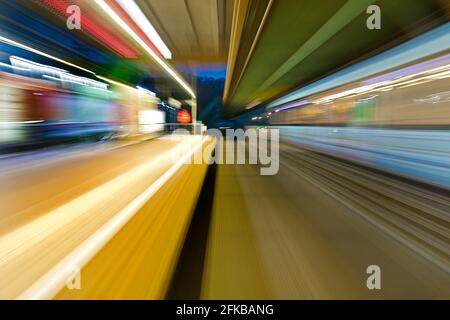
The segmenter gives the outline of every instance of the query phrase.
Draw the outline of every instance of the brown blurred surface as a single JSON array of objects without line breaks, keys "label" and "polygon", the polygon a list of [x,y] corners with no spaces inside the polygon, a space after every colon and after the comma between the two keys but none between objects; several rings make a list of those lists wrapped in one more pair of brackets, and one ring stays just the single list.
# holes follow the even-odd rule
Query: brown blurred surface
[{"label": "brown blurred surface", "polygon": [[[374,196],[374,190],[395,190],[392,186],[367,180],[367,187],[362,186],[356,187],[338,175],[343,172],[335,159],[333,170],[325,173],[320,161],[333,161],[328,158],[283,144],[280,153],[280,172],[274,176],[260,176],[258,166],[244,165],[218,165],[216,188],[201,297],[205,299],[387,299],[450,298],[450,275],[432,261],[433,249],[426,250],[415,240],[402,235],[396,225],[384,224],[375,216],[379,214],[395,214],[376,205],[381,204],[395,211],[394,204],[404,198],[393,199],[386,196],[381,201]],[[366,286],[366,268],[370,265],[378,265],[381,269],[381,290],[368,290]],[[343,176],[356,181],[364,169],[354,166],[350,166],[353,171],[346,170]],[[396,240],[390,233],[400,235]]]},{"label": "brown blurred surface", "polygon": [[[119,212],[160,178],[174,163],[172,152],[176,147],[179,153],[189,152],[189,146],[198,146],[201,142],[201,137],[191,136],[179,141],[163,138],[99,152],[86,152],[52,161],[45,161],[34,166],[29,164],[25,167],[3,172],[0,194],[2,205],[0,221],[0,298],[15,298],[26,290],[115,216]],[[143,241],[141,250],[153,245],[161,249],[149,258],[161,262],[159,270],[162,274],[155,273],[159,283],[151,297],[161,296],[163,288],[167,285],[169,276],[183,239],[186,227],[202,181],[205,168],[197,165],[194,171],[187,170],[190,166],[186,165],[177,181],[167,180],[168,191],[149,202],[149,206],[159,206],[160,210],[152,209],[146,213],[151,224],[145,230],[157,236],[157,242]],[[138,217],[131,225],[144,225]],[[190,185],[189,193],[184,191],[187,181]],[[136,232],[133,241],[141,241]]]}]

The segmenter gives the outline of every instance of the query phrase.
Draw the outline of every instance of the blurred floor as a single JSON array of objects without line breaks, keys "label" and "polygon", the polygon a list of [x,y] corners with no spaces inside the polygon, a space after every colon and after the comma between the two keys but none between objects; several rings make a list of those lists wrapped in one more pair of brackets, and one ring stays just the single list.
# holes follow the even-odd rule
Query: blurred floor
[{"label": "blurred floor", "polygon": [[[175,175],[82,269],[82,290],[62,290],[55,297],[61,299],[120,299],[176,298],[233,299],[307,299],[450,298],[449,257],[449,226],[450,198],[447,193],[287,144],[281,144],[279,174],[272,176],[261,176],[259,165],[218,165],[210,168],[185,245],[181,247],[206,170],[206,165],[188,166]],[[181,143],[166,138],[129,145],[121,145],[96,151],[51,153],[52,157],[31,157],[20,166],[1,171],[0,199],[2,206],[0,221],[0,298],[11,298],[17,296],[38,280],[112,218],[172,166],[169,151]],[[370,265],[381,266],[381,290],[368,290],[366,268]],[[181,251],[181,256],[174,276],[176,260]]]},{"label": "blurred floor", "polygon": [[[207,299],[311,299],[446,298],[450,298],[450,279],[448,271],[448,223],[435,217],[450,208],[449,198],[366,169],[284,144],[280,148],[280,172],[274,176],[260,176],[258,166],[244,165],[218,165],[211,225],[202,286],[201,297]],[[366,268],[370,265],[381,266],[381,290],[368,290],[366,286]],[[425,229],[431,225],[436,233]],[[420,240],[420,234],[425,234],[428,238]],[[416,232],[417,237],[411,235],[410,231]],[[418,213],[423,215],[418,222]]]},{"label": "blurred floor", "polygon": [[[145,230],[153,234],[164,234],[165,230],[170,230],[168,238],[160,237],[159,241],[164,241],[164,245],[156,246],[168,250],[153,258],[161,262],[166,262],[159,271],[170,274],[174,258],[186,231],[186,218],[189,222],[192,207],[202,182],[206,166],[197,166],[194,171],[183,168],[181,177],[164,181],[160,179],[174,166],[173,153],[176,149],[178,155],[188,154],[194,147],[201,146],[203,139],[199,136],[189,136],[177,141],[165,138],[94,152],[82,152],[69,155],[60,154],[60,159],[39,161],[33,165],[28,161],[26,166],[0,172],[0,201],[2,205],[0,219],[0,298],[16,298],[75,250],[94,234],[124,210],[152,186],[161,183],[169,190],[164,201],[156,200],[163,209],[159,210],[154,209],[144,215],[144,220],[136,219],[142,225],[150,223]],[[161,276],[152,297],[162,296],[161,289],[167,286],[168,280]],[[131,234],[136,233],[134,240],[141,241],[137,235],[139,230],[133,222]],[[183,192],[186,178],[191,185],[190,193]],[[167,202],[185,207],[183,212],[168,205]],[[167,210],[175,212],[177,217],[168,215]],[[155,245],[155,242],[147,241],[146,246]],[[155,206],[154,201],[149,201],[148,206]],[[106,292],[101,292],[100,297],[107,297]],[[122,247],[121,251],[128,258],[127,254]],[[177,181],[185,182],[178,187]]]},{"label": "blurred floor", "polygon": [[[1,171],[0,200],[2,204],[2,213],[0,219],[0,234],[26,223],[31,219],[35,218],[86,192],[135,167],[146,162],[156,155],[168,150],[177,143],[166,140],[155,140],[145,143],[132,145],[121,148],[111,148],[100,151],[96,150],[84,149],[77,153],[68,154],[63,150],[52,159],[45,158],[42,162],[35,154],[32,160],[25,162],[23,166]],[[139,189],[137,188],[133,193],[139,194]],[[11,159],[3,159],[9,163]],[[170,163],[166,163],[165,167],[169,167]],[[14,159],[16,164],[19,159]],[[130,200],[134,194],[130,194]]]}]

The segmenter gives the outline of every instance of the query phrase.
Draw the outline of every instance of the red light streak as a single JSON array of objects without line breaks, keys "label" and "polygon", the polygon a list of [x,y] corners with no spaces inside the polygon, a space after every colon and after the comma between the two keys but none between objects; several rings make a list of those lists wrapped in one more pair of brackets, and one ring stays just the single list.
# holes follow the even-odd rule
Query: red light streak
[{"label": "red light streak", "polygon": [[124,58],[135,58],[139,55],[139,51],[132,46],[126,39],[117,32],[111,29],[107,30],[102,26],[110,24],[87,5],[81,1],[71,1],[71,3],[65,0],[42,0],[42,3],[54,10],[64,17],[68,17],[70,14],[66,13],[67,7],[73,4],[80,6],[81,10],[81,16],[82,30],[86,32]]}]

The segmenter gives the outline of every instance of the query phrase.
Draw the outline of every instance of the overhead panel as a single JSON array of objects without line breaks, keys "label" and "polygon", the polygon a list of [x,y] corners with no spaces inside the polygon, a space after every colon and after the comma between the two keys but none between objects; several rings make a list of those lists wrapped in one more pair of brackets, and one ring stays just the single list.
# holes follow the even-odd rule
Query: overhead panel
[{"label": "overhead panel", "polygon": [[[448,21],[448,2],[438,0],[422,1],[396,0],[348,0],[321,1],[313,0],[275,0],[266,15],[266,19],[254,19],[253,24],[245,28],[241,37],[240,47],[235,58],[236,63],[232,72],[228,76],[230,80],[225,101],[224,116],[232,117],[252,109],[264,106],[268,102],[294,89],[308,84],[353,63],[367,58],[418,35]],[[369,5],[378,5],[381,10],[381,29],[369,30],[365,22],[369,16],[366,11]],[[246,17],[247,23],[255,13],[255,5],[262,4],[263,0],[250,0]],[[250,36],[258,35],[253,50],[249,50],[248,41],[241,41]],[[265,22],[259,34],[254,31],[261,26],[261,22]]]}]

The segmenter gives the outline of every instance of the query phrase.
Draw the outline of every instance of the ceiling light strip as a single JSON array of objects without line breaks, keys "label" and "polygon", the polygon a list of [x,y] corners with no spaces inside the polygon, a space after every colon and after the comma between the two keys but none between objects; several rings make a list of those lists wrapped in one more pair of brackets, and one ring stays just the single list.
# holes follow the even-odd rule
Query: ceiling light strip
[{"label": "ceiling light strip", "polygon": [[158,56],[163,57],[162,53],[159,50],[148,37],[141,29],[137,24],[121,6],[116,2],[112,1],[108,1],[107,3],[124,21],[126,23],[136,32],[138,36],[146,42],[149,46]]},{"label": "ceiling light strip", "polygon": [[196,98],[195,94],[188,84],[177,73],[152,50],[120,17],[104,0],[95,0],[95,3],[102,9],[121,27],[144,49],[149,53],[152,58],[173,78],[194,98]]},{"label": "ceiling light strip", "polygon": [[166,59],[172,59],[172,53],[161,38],[156,30],[151,23],[146,17],[134,0],[116,0],[116,1],[134,21],[161,53]]}]

